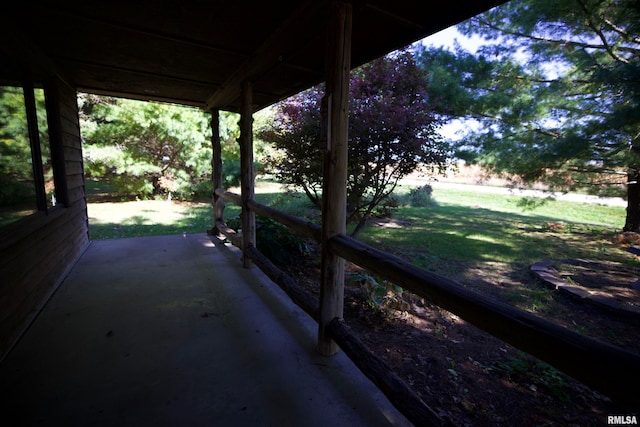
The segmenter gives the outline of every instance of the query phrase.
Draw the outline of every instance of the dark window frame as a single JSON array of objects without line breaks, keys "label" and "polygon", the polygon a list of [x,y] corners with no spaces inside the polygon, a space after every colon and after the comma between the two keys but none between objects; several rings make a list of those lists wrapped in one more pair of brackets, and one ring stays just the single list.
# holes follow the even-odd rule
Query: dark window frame
[{"label": "dark window frame", "polygon": [[[31,157],[35,201],[34,212],[0,227],[0,229],[4,229],[12,225],[43,214],[47,216],[54,210],[69,207],[65,161],[59,101],[58,87],[54,77],[37,84],[28,73],[23,72],[20,80],[8,85],[22,89]],[[43,89],[47,122],[48,144],[51,167],[52,168],[56,202],[54,207],[48,204],[42,154],[42,148],[38,120],[35,89]]]},{"label": "dark window frame", "polygon": [[34,86],[30,79],[23,79],[22,83],[26,114],[29,138],[31,149],[33,176],[36,194],[36,202],[37,210],[48,213],[48,209],[46,197],[44,174],[42,162],[42,154],[37,117],[37,109],[35,99]]}]

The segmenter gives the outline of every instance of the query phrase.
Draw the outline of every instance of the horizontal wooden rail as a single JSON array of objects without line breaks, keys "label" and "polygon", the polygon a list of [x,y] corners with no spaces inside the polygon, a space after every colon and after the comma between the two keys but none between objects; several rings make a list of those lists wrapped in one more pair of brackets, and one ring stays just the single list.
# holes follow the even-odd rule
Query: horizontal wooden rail
[{"label": "horizontal wooden rail", "polygon": [[[300,234],[313,239],[319,243],[320,239],[321,227],[314,223],[306,221],[265,205],[258,203],[254,200],[249,200],[247,204],[254,212],[260,215],[276,221],[288,227],[292,230]],[[242,205],[240,196],[234,193],[220,189],[219,188],[215,193],[220,197],[237,205]]]},{"label": "horizontal wooden rail", "polygon": [[260,215],[274,220],[286,226],[292,230],[307,237],[311,238],[318,242],[321,240],[321,227],[314,223],[300,219],[273,208],[260,204],[253,200],[248,202],[250,208]]},{"label": "horizontal wooden rail", "polygon": [[223,189],[215,189],[215,194],[227,201],[229,201],[239,206],[242,206],[242,203],[241,196],[237,194],[227,191]]},{"label": "horizontal wooden rail", "polygon": [[[248,254],[253,261],[273,282],[278,284],[289,297],[308,314],[317,321],[319,317],[318,309],[319,305],[318,299],[309,294],[301,288],[298,285],[292,278],[283,272],[255,247],[251,246],[247,248]],[[218,221],[215,225],[220,232],[232,242],[233,246],[242,247],[242,239],[235,231],[222,222]]]},{"label": "horizontal wooden rail", "polygon": [[445,421],[416,394],[384,361],[370,350],[364,344],[342,319],[336,318],[328,324],[328,330],[334,340],[353,362],[389,399],[403,415],[416,426],[436,426],[445,425]]},{"label": "horizontal wooden rail", "polygon": [[[637,391],[637,380],[640,376],[640,357],[623,349],[593,339],[561,327],[528,312],[494,300],[472,291],[451,280],[417,267],[406,261],[357,241],[347,236],[342,235],[331,238],[328,242],[329,249],[347,260],[367,269],[457,315],[466,321],[514,346],[546,362],[603,394],[633,407],[640,407],[640,395]],[[320,227],[316,225],[252,201],[248,203],[255,212],[287,225],[295,231],[317,240]],[[241,203],[239,195],[219,189],[216,194],[225,199],[237,204]]]},{"label": "horizontal wooden rail", "polygon": [[242,239],[240,235],[236,233],[233,229],[229,228],[226,224],[220,221],[218,221],[214,224],[216,229],[226,237],[234,246],[242,248]]},{"label": "horizontal wooden rail", "polygon": [[[373,353],[341,319],[335,319],[330,324],[329,333],[356,365],[385,395],[394,406],[416,425],[431,425],[436,426],[447,425],[445,420],[441,418],[381,359]],[[319,299],[301,288],[292,278],[283,272],[255,247],[249,246],[246,251],[253,262],[299,306],[317,322],[319,321]],[[297,218],[250,200],[248,204],[255,212],[279,222],[306,236],[320,240],[320,226]],[[236,232],[228,227],[222,222],[218,221],[215,225],[217,230],[224,235],[236,246],[241,247],[243,241]],[[233,193],[222,191],[215,192],[230,202],[240,203],[240,198]]]},{"label": "horizontal wooden rail", "polygon": [[314,319],[317,322],[319,318],[319,301],[317,297],[315,298],[300,287],[293,279],[278,268],[263,254],[256,247],[250,246],[247,250],[249,255],[252,260],[273,282],[278,284],[280,287],[291,299],[295,303]]},{"label": "horizontal wooden rail", "polygon": [[640,394],[637,389],[640,376],[640,357],[617,347],[589,338],[556,325],[532,314],[473,292],[450,280],[419,268],[395,256],[378,250],[346,236],[335,236],[328,243],[330,249],[344,258],[379,275],[457,315],[472,324],[554,366],[587,385],[610,397],[635,407],[640,407]]}]

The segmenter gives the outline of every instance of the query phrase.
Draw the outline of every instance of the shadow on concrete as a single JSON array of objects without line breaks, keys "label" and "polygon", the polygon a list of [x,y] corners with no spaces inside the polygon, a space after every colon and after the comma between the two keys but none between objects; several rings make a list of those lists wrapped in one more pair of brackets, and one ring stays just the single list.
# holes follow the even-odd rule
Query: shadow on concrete
[{"label": "shadow on concrete", "polygon": [[205,235],[177,235],[94,241],[17,345],[0,365],[1,403],[3,418],[20,420],[19,425],[110,426],[356,426],[410,425],[377,390],[342,353],[328,359],[315,353],[316,324],[258,269],[241,269],[239,251]]}]

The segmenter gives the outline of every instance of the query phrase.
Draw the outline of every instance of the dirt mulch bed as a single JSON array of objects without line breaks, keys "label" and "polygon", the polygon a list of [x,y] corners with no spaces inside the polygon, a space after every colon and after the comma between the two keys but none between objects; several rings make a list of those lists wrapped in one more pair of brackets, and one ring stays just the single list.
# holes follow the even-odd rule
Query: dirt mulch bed
[{"label": "dirt mulch bed", "polygon": [[[373,303],[369,291],[356,280],[349,280],[350,284],[345,291],[345,320],[361,339],[409,384],[429,406],[457,426],[530,426],[551,425],[574,426],[599,426],[607,424],[607,414],[639,414],[616,404],[544,363],[520,351],[467,323],[455,315],[414,296],[404,294],[393,301],[401,301],[401,305]],[[553,309],[545,317],[562,325],[602,340],[610,342],[640,354],[637,333],[640,322],[580,302],[559,293],[553,293]],[[319,272],[317,262],[299,260],[284,269],[312,294],[318,295]],[[496,298],[504,297],[487,279],[474,281],[467,280],[462,284]],[[525,282],[524,286],[540,286],[532,275],[515,275]],[[359,269],[351,265],[347,268],[357,273]]]}]

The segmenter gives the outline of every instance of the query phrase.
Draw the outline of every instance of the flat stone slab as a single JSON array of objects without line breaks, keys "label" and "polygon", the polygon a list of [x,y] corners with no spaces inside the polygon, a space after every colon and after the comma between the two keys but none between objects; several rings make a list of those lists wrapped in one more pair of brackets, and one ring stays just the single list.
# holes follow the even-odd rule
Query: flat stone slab
[{"label": "flat stone slab", "polygon": [[[531,265],[530,270],[545,286],[568,295],[576,299],[616,313],[640,318],[640,293],[634,287],[634,279],[629,279],[626,288],[633,297],[613,295],[604,284],[605,280],[603,274],[602,287],[598,286],[598,271],[606,271],[614,269],[621,269],[623,273],[635,278],[640,273],[637,269],[594,261],[582,260],[542,260]],[[581,286],[578,280],[567,281],[554,266],[560,264],[567,264],[586,269],[596,278],[591,278],[592,286]]]}]

